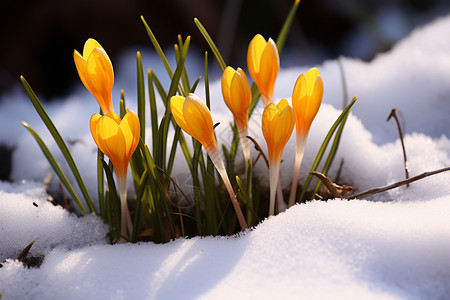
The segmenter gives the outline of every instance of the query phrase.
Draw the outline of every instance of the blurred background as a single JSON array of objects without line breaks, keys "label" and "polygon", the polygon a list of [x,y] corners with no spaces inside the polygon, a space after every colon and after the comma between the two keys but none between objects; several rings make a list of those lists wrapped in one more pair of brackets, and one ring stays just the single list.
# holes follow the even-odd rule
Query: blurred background
[{"label": "blurred background", "polygon": [[[293,0],[182,0],[151,1],[139,0],[122,1],[118,0],[71,0],[9,1],[3,0],[0,6],[0,27],[2,42],[0,49],[0,97],[19,82],[19,75],[24,75],[36,91],[46,100],[66,95],[74,84],[79,81],[73,62],[73,49],[81,52],[85,40],[90,37],[97,39],[107,51],[113,63],[125,49],[133,47],[137,50],[152,47],[139,17],[143,15],[164,48],[172,47],[178,34],[192,36],[192,44],[202,51],[209,50],[193,21],[193,17],[198,17],[211,35],[229,64],[235,66],[245,66],[247,45],[256,32],[264,36],[276,38],[291,7]],[[388,50],[397,41],[408,34],[413,28],[450,12],[450,0],[302,0],[283,53],[289,59],[282,59],[282,67],[293,65],[312,65],[341,55],[370,60],[377,53]]]}]

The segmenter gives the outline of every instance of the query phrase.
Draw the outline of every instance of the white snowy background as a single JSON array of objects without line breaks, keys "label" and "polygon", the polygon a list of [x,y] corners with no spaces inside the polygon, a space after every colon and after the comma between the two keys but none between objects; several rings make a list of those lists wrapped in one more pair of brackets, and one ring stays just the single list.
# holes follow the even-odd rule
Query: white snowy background
[{"label": "white snowy background", "polygon": [[[444,173],[365,199],[347,201],[336,199],[325,202],[317,201],[295,206],[236,237],[181,238],[164,245],[150,243],[109,245],[106,238],[107,227],[95,216],[79,217],[49,203],[42,182],[50,168],[33,139],[19,123],[24,119],[50,144],[55,156],[62,159],[22,88],[18,87],[0,101],[0,142],[14,148],[12,183],[0,182],[0,289],[3,299],[309,299],[449,299],[450,292],[450,173]],[[359,97],[347,122],[334,165],[329,174],[333,180],[342,159],[343,165],[340,182],[354,186],[357,191],[388,184],[404,179],[403,160],[397,129],[393,120],[386,122],[391,109],[396,107],[404,129],[410,176],[450,166],[450,16],[418,29],[401,41],[391,51],[379,55],[369,63],[349,58],[327,61],[318,66],[325,84],[323,103],[310,132],[300,178],[303,182],[324,137],[343,107],[343,103],[355,95]],[[66,140],[92,195],[96,195],[95,172],[96,149],[89,132],[89,117],[98,110],[98,105],[81,83],[67,99],[44,104],[47,111]],[[134,65],[135,49],[114,65],[117,69],[114,93],[118,99],[120,89],[125,89],[129,107],[135,108],[135,79],[126,68]],[[232,118],[222,100],[219,80],[211,83],[213,120],[222,124],[215,130],[220,142],[229,143],[230,131],[227,125]],[[282,68],[277,81],[274,97],[290,99],[295,80],[312,66]],[[294,134],[284,152],[280,176],[284,187],[289,187],[296,139]],[[40,268],[27,268],[14,259],[25,246],[35,240],[29,255],[46,256]],[[250,133],[266,150],[260,127],[261,107],[258,107],[250,121]],[[156,74],[165,74],[153,51],[143,51],[144,66],[153,68]],[[203,61],[193,51],[188,65],[192,78],[202,75]],[[182,178],[188,173],[182,155],[178,155],[174,174]],[[342,73],[338,63],[343,65],[349,98],[343,99]],[[256,173],[268,182],[267,171],[262,163],[257,163]],[[203,87],[200,83],[197,93],[203,98]],[[51,189],[57,188],[54,180]],[[167,78],[160,76],[167,85]]]}]

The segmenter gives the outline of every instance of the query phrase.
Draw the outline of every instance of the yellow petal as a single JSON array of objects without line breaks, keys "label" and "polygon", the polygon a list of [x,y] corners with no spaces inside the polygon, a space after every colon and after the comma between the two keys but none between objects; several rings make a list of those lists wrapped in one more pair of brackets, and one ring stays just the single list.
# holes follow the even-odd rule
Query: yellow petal
[{"label": "yellow petal", "polygon": [[81,80],[85,86],[94,96],[96,98],[104,113],[111,111],[113,111],[112,98],[111,94],[114,81],[114,74],[112,64],[107,54],[98,42],[92,39],[90,39],[85,43],[82,56],[76,49],[74,52],[74,61]]},{"label": "yellow petal", "polygon": [[276,107],[273,103],[269,103],[264,110],[262,120],[262,129],[264,137],[268,146],[269,159],[271,163],[279,163],[282,152],[292,133],[295,123],[295,118],[293,110],[288,104],[286,99],[282,99]]},{"label": "yellow petal", "polygon": [[183,108],[183,116],[193,135],[205,148],[208,152],[209,151],[217,146],[217,144],[214,135],[212,118],[209,110],[205,104],[194,94],[189,94],[184,103]]},{"label": "yellow petal", "polygon": [[266,97],[272,99],[274,90],[275,83],[279,70],[279,57],[277,48],[275,44],[271,38],[266,45],[262,54],[261,58],[260,75],[262,94],[264,93]]},{"label": "yellow petal", "polygon": [[140,129],[139,120],[136,114],[131,111],[127,111],[122,121],[119,116],[113,112],[110,112],[103,116],[96,114],[93,115],[90,122],[91,132],[94,139],[99,148],[110,160],[113,163],[115,171],[118,177],[123,178],[125,177],[129,161],[137,146],[140,134]]},{"label": "yellow petal", "polygon": [[186,98],[182,96],[173,96],[170,101],[171,111],[174,118],[177,124],[187,133],[195,138],[195,133],[191,131],[191,130],[186,121],[183,115],[183,108]]},{"label": "yellow petal", "polygon": [[312,68],[305,74],[301,74],[298,78],[295,84],[292,97],[292,102],[296,118],[297,135],[303,135],[307,134],[312,123],[320,107],[323,95],[323,81],[317,68]]},{"label": "yellow petal", "polygon": [[250,43],[247,56],[247,61],[249,72],[254,81],[258,87],[265,105],[272,101],[275,82],[279,71],[279,54],[275,42],[270,38],[267,43],[262,36],[258,34],[254,37]]},{"label": "yellow petal", "polygon": [[277,108],[273,103],[269,103],[266,107],[263,112],[262,119],[262,127],[263,135],[266,141],[268,148],[269,159],[272,163],[274,152],[274,146],[275,124],[279,114],[279,110]]},{"label": "yellow petal", "polygon": [[235,71],[232,67],[228,66],[224,71],[224,72],[222,76],[221,83],[222,93],[224,100],[225,103],[232,113],[233,113],[233,106],[232,104],[230,92],[231,82],[235,73]]},{"label": "yellow petal", "polygon": [[83,50],[83,57],[87,59],[87,58],[95,48],[99,48],[103,50],[104,50],[103,48],[95,39],[89,38],[85,43]]},{"label": "yellow petal", "polygon": [[248,113],[252,98],[250,86],[244,74],[241,69],[241,71],[244,75],[243,77],[239,71],[235,72],[231,82],[230,94],[232,103],[230,109],[233,113],[236,123],[239,129],[243,129],[247,127],[248,119]]},{"label": "yellow petal", "polygon": [[105,116],[100,118],[97,125],[97,131],[99,136],[99,140],[102,146],[105,150],[105,155],[107,155],[112,162],[117,175],[124,176],[126,168],[124,164],[124,161],[126,153],[126,145],[125,138],[123,134],[119,129],[119,125],[111,118]]},{"label": "yellow petal", "polygon": [[104,154],[106,150],[101,147],[99,139],[98,140],[97,125],[98,121],[101,117],[101,115],[97,113],[97,114],[92,115],[90,121],[90,127],[91,133],[95,142],[99,148]]},{"label": "yellow petal", "polygon": [[120,123],[119,127],[123,134],[125,138],[126,148],[125,162],[127,165],[139,142],[140,136],[140,124],[138,116],[133,111],[127,110],[127,112]]},{"label": "yellow petal", "polygon": [[275,147],[274,152],[274,160],[278,162],[281,160],[281,156],[284,148],[286,144],[289,140],[292,134],[295,124],[295,117],[293,109],[289,105],[282,110],[281,110],[276,122],[274,132],[275,132],[274,139],[274,143]]},{"label": "yellow petal", "polygon": [[248,48],[247,59],[247,63],[249,72],[252,78],[256,81],[255,78],[259,72],[260,71],[260,67],[262,54],[267,43],[263,36],[259,34],[257,34],[251,41]]}]

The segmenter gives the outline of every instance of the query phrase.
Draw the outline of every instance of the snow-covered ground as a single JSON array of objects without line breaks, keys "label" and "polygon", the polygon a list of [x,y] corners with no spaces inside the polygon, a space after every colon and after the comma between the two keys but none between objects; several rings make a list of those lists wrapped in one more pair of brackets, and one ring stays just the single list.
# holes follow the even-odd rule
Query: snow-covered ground
[{"label": "snow-covered ground", "polygon": [[[450,295],[450,173],[443,173],[370,198],[348,201],[334,200],[297,205],[237,237],[214,237],[181,239],[162,245],[150,243],[118,245],[108,245],[105,236],[108,229],[93,215],[80,218],[48,203],[41,182],[50,168],[33,139],[18,122],[25,119],[47,141],[51,141],[23,91],[18,88],[0,102],[0,142],[14,147],[12,183],[0,182],[0,261],[7,259],[0,269],[0,289],[4,299],[223,299],[235,298],[261,299],[447,299]],[[403,160],[397,129],[393,121],[385,122],[391,110],[396,107],[406,134],[405,142],[411,176],[450,165],[450,16],[416,30],[396,45],[392,51],[379,55],[370,63],[348,58],[341,59],[348,90],[348,100],[356,94],[359,98],[347,122],[335,163],[329,174],[334,179],[340,160],[343,164],[340,182],[352,185],[359,191],[392,183],[404,179]],[[90,136],[88,124],[90,115],[98,110],[98,104],[81,85],[67,100],[44,105],[66,140],[70,140],[71,150],[91,193],[95,195],[95,173],[92,169],[95,159],[95,145]],[[343,85],[338,59],[319,65],[325,87],[323,104],[310,132],[300,179],[304,180],[323,138],[343,107]],[[220,142],[229,143],[230,132],[226,125],[232,118],[221,98],[219,81],[212,82],[212,113],[215,122],[222,122],[216,131]],[[275,97],[289,99],[297,76],[311,67],[281,69],[275,89]],[[281,170],[281,181],[287,189],[292,174],[295,140],[293,135],[285,150]],[[28,269],[13,259],[34,239],[31,255],[46,256],[40,268]],[[117,71],[116,96],[122,87],[128,96],[128,106],[133,107],[135,82],[129,73]],[[250,134],[264,147],[260,126],[261,109],[257,108],[250,122]],[[156,55],[143,51],[144,65],[154,67],[156,74],[163,74],[162,67],[155,64]],[[197,57],[189,68],[193,78],[202,74],[202,59]],[[175,171],[181,178],[187,169],[180,154]],[[264,180],[268,180],[266,167],[260,162],[255,171]],[[135,66],[128,54],[117,66],[128,65]],[[198,95],[204,94],[200,84]]]}]

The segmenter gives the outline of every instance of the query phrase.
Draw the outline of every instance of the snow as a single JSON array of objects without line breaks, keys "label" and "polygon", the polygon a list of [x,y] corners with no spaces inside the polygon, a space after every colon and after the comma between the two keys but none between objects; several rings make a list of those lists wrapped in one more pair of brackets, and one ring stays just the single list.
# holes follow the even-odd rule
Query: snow
[{"label": "snow", "polygon": [[[363,199],[349,201],[336,199],[325,202],[315,201],[293,207],[238,236],[180,239],[161,245],[150,243],[109,245],[106,238],[107,228],[94,216],[77,217],[49,203],[41,182],[49,170],[48,164],[33,140],[18,121],[25,120],[47,141],[51,141],[23,91],[17,89],[0,102],[0,142],[14,148],[12,183],[0,183],[0,289],[3,293],[2,299],[178,299],[278,298],[283,299],[446,299],[450,293],[450,220],[449,172],[435,175],[403,187]],[[379,55],[370,63],[348,58],[341,58],[348,90],[348,99],[357,94],[358,99],[347,122],[335,163],[329,174],[332,179],[336,177],[339,162],[343,160],[340,181],[354,186],[357,191],[392,183],[404,179],[403,160],[397,129],[393,121],[385,122],[392,108],[396,107],[404,129],[409,168],[411,176],[449,166],[450,158],[449,130],[450,126],[450,39],[445,38],[450,30],[450,16],[418,29],[396,45],[392,51]],[[92,195],[96,195],[94,175],[91,169],[96,150],[88,129],[89,116],[99,107],[81,86],[65,101],[45,102],[45,107],[66,140],[71,140],[70,148]],[[319,66],[325,85],[324,102],[311,128],[299,181],[304,181],[316,152],[328,130],[342,109],[344,100],[339,60],[331,60]],[[215,130],[220,142],[228,143],[231,137],[227,124],[232,118],[220,96],[220,81],[211,82],[213,120],[222,124]],[[275,89],[275,97],[290,99],[293,85],[299,74],[311,66],[281,69]],[[46,257],[40,267],[28,269],[14,259],[22,249],[35,239],[30,255]],[[284,187],[288,187],[294,153],[295,141],[292,137],[284,152],[280,175]],[[121,72],[119,67],[115,95],[124,87],[131,109],[135,98],[135,82]],[[260,127],[261,107],[257,107],[250,124],[250,133],[265,150]],[[175,173],[187,186],[186,169],[182,155],[178,155]],[[194,56],[193,65],[189,69],[196,76],[202,73],[202,58]],[[258,162],[255,173],[268,182],[266,166]],[[142,51],[145,66],[156,60],[154,54]],[[133,58],[127,54],[118,65],[123,66]],[[198,94],[203,95],[200,83]]]}]

